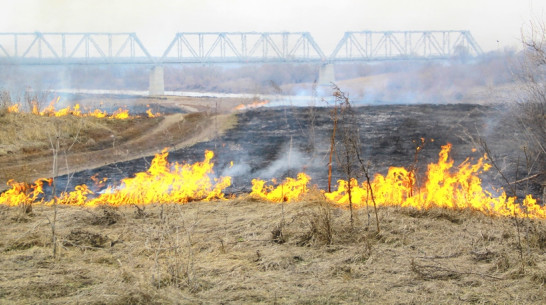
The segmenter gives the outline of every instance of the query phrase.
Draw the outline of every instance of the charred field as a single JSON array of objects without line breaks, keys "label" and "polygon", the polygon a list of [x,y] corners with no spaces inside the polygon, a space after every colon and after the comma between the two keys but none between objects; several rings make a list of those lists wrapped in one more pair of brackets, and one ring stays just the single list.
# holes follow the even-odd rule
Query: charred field
[{"label": "charred field", "polygon": [[[214,150],[215,175],[233,177],[232,185],[224,191],[231,199],[183,204],[104,206],[94,208],[59,205],[56,227],[58,256],[52,257],[51,221],[54,212],[51,206],[35,205],[30,213],[19,208],[0,205],[0,224],[3,229],[0,247],[0,304],[21,304],[353,304],[366,303],[391,304],[496,304],[500,303],[543,304],[546,299],[546,223],[542,220],[488,216],[472,210],[418,209],[397,207],[379,207],[378,214],[381,230],[377,233],[372,208],[355,210],[354,221],[350,222],[350,210],[327,203],[319,190],[313,190],[297,203],[269,203],[249,196],[252,178],[279,179],[305,171],[319,189],[326,189],[328,158],[333,125],[331,108],[281,107],[256,109],[233,114],[236,121],[229,130],[219,132],[222,122],[209,115],[204,126],[191,121],[187,128],[203,136],[199,143],[169,150],[168,161],[192,163],[203,160],[204,150]],[[417,166],[417,179],[426,169],[428,163],[436,162],[442,145],[452,143],[451,157],[457,166],[467,158],[477,159],[483,156],[479,138],[484,140],[506,176],[512,180],[517,179],[522,156],[521,143],[506,106],[454,104],[450,105],[390,105],[354,107],[353,126],[349,130],[358,140],[360,150],[372,173],[385,173],[389,166]],[[78,172],[57,178],[58,189],[70,189],[79,184],[88,183],[91,176],[106,177],[111,185],[148,169],[153,157],[142,157]],[[491,169],[482,176],[484,186],[493,189],[505,185],[499,173]],[[346,178],[338,163],[341,156],[334,159],[333,180]],[[537,192],[530,186],[517,193]],[[417,145],[423,146],[416,155]]]},{"label": "charred field", "polygon": [[[357,139],[362,159],[369,164],[371,173],[385,173],[390,166],[417,166],[417,174],[425,172],[428,164],[437,161],[441,146],[451,143],[453,147],[450,154],[456,165],[468,158],[477,159],[485,154],[480,141],[484,141],[506,177],[514,181],[525,168],[524,157],[523,144],[514,126],[508,106],[490,106],[466,104],[430,105],[390,105],[354,107],[348,132]],[[179,149],[169,149],[169,161],[192,163],[203,160],[204,150],[214,151],[215,174],[219,176],[229,176],[233,178],[232,186],[225,191],[230,194],[249,193],[252,179],[257,178],[265,179],[293,177],[299,172],[305,172],[311,176],[311,183],[324,190],[327,186],[328,159],[333,127],[332,107],[278,107],[274,108],[263,108],[235,113],[237,124],[228,131],[216,137],[217,122],[213,119],[208,121],[210,139]],[[91,176],[106,177],[113,183],[148,169],[152,156],[112,164],[58,178],[62,189],[69,180],[68,190],[76,185],[88,183]],[[497,188],[507,186],[499,173],[491,170],[482,176],[486,186]],[[333,159],[333,181],[346,178],[338,163],[340,155],[336,152]],[[539,196],[539,185],[528,184],[520,195],[530,192]],[[336,143],[344,132],[338,127]],[[422,146],[416,156],[416,148]],[[339,144],[336,144],[335,151],[339,150]]]}]

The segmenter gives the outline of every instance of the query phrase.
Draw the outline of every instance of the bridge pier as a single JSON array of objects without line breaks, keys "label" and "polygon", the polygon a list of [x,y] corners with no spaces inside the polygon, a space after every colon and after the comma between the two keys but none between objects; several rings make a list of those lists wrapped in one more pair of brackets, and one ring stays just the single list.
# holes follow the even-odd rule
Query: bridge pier
[{"label": "bridge pier", "polygon": [[149,96],[153,96],[164,95],[165,91],[164,82],[164,70],[163,66],[155,66],[150,70],[149,79]]},{"label": "bridge pier", "polygon": [[330,63],[328,63],[322,65],[319,70],[319,75],[317,84],[320,86],[331,86],[331,84],[335,82],[335,77],[334,64]]}]

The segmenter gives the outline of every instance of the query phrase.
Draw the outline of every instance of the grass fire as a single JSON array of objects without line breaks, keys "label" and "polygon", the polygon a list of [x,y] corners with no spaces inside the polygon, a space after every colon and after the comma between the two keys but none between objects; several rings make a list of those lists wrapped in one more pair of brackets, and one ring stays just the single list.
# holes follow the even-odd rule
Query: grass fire
[{"label": "grass fire", "polygon": [[[351,200],[355,207],[362,207],[374,201],[380,206],[399,206],[420,209],[443,208],[459,210],[469,209],[479,211],[492,216],[513,216],[546,219],[546,207],[538,205],[532,195],[527,195],[522,203],[518,203],[516,197],[508,197],[505,192],[496,197],[483,189],[478,174],[490,168],[481,157],[474,165],[468,158],[453,170],[454,161],[449,158],[451,144],[443,145],[437,163],[429,164],[424,181],[418,183],[413,172],[402,167],[390,167],[386,176],[377,174],[370,184],[364,183],[360,185],[356,179],[349,181],[339,179],[337,190],[330,193],[320,190],[324,197],[333,204],[345,206]],[[51,205],[53,201],[59,204],[84,206],[109,205],[143,205],[169,203],[187,203],[191,201],[209,201],[215,199],[225,199],[224,189],[231,185],[231,177],[212,178],[214,165],[211,161],[214,155],[213,151],[206,151],[204,161],[193,164],[168,164],[167,159],[168,153],[165,149],[161,154],[156,155],[147,171],[136,173],[133,178],[124,178],[119,186],[109,186],[93,199],[94,192],[86,184],[77,186],[74,191],[64,192],[48,201],[42,196],[44,183],[51,184],[52,179],[40,178],[31,185],[10,180],[8,184],[12,188],[0,195],[0,203],[10,206],[40,204]],[[306,173],[299,173],[295,179],[289,177],[276,186],[266,184],[265,180],[253,179],[251,196],[271,202],[288,202],[302,200],[312,187],[310,183],[311,178]],[[421,189],[416,187],[423,184]]]},{"label": "grass fire", "polygon": [[[59,103],[60,97],[57,97],[50,102],[49,105],[42,110],[40,110],[37,101],[31,101],[32,108],[30,112],[34,115],[60,117],[70,115],[78,117],[94,117],[98,118],[123,119],[132,118],[129,114],[129,110],[121,108],[115,110],[112,114],[108,114],[106,111],[98,109],[90,110],[86,112],[82,112],[80,104],[75,104],[73,107],[69,106],[56,110],[56,104]],[[7,113],[21,113],[22,105],[17,103],[7,107]],[[160,116],[160,113],[153,113],[152,109],[148,108],[146,111],[147,116],[151,118]]]},{"label": "grass fire", "polygon": [[[102,102],[87,96],[73,96],[63,107],[58,99],[34,112],[31,103],[9,104],[0,113],[0,176],[4,185],[0,194],[0,221],[4,233],[0,241],[0,303],[162,304],[227,303],[286,303],[290,304],[371,303],[542,303],[546,298],[546,208],[541,197],[539,160],[530,145],[519,145],[524,138],[511,136],[518,122],[508,106],[473,104],[353,105],[337,86],[333,98],[319,107],[274,106],[256,99],[163,97],[159,98],[106,96]],[[126,118],[115,118],[116,109],[122,109]]]}]

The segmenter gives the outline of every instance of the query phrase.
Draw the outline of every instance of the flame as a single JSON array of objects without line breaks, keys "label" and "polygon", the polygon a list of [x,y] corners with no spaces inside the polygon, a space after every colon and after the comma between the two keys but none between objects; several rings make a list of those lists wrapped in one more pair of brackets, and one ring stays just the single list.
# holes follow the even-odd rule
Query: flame
[{"label": "flame", "polygon": [[126,119],[130,118],[128,109],[124,109],[120,108],[118,110],[114,111],[114,112],[110,117],[110,118],[121,119]]},{"label": "flame", "polygon": [[9,206],[13,206],[24,205],[42,202],[44,199],[39,199],[43,192],[43,184],[46,183],[51,184],[52,179],[40,178],[30,185],[26,183],[22,182],[16,182],[12,179],[7,182],[7,185],[12,188],[0,194],[0,203]]},{"label": "flame", "polygon": [[[53,117],[60,117],[69,115],[81,117],[94,117],[98,118],[123,119],[137,118],[139,116],[131,116],[128,109],[119,108],[110,115],[105,111],[98,109],[93,110],[86,113],[82,112],[80,104],[76,104],[72,109],[71,105],[56,111],[55,106],[59,101],[61,97],[57,97],[50,102],[51,103],[40,112],[38,104],[36,101],[32,101],[32,108],[31,113],[35,115]],[[8,112],[12,113],[16,113],[20,112],[20,104],[15,104],[8,107]],[[149,118],[161,116],[160,112],[153,114],[150,108],[146,112]]]},{"label": "flame", "polygon": [[32,111],[31,113],[35,115],[39,115],[40,114],[39,112],[38,103],[36,101],[32,101]]},{"label": "flame", "polygon": [[[73,205],[85,205],[88,201],[88,195],[94,194],[87,186],[86,184],[76,186],[74,191],[70,192],[62,192],[59,197],[56,198],[58,204]],[[52,204],[53,202],[52,200],[46,204]]]},{"label": "flame", "polygon": [[413,172],[400,167],[390,167],[386,176],[376,174],[369,188],[367,183],[358,184],[357,180],[351,179],[350,184],[343,180],[339,180],[337,190],[331,193],[324,193],[327,199],[341,205],[349,205],[349,187],[352,202],[355,207],[361,207],[372,203],[372,194],[377,205],[382,206],[398,205],[404,207],[413,207],[419,209],[428,209],[434,207],[453,209],[473,209],[489,215],[508,216],[515,215],[546,219],[546,207],[541,207],[533,197],[528,195],[520,206],[516,201],[516,197],[508,197],[504,192],[496,198],[488,191],[483,189],[478,174],[488,170],[491,165],[484,163],[486,156],[478,160],[475,164],[471,164],[470,159],[466,160],[456,168],[453,168],[454,161],[448,157],[451,150],[451,144],[443,145],[439,155],[439,161],[428,165],[424,186],[416,188]]},{"label": "flame", "polygon": [[14,104],[12,105],[7,107],[7,112],[10,113],[18,113],[19,111],[19,104]]},{"label": "flame", "polygon": [[158,112],[154,114],[152,111],[152,110],[149,105],[145,105],[147,106],[146,114],[147,114],[149,118],[153,118],[161,116],[161,113]]},{"label": "flame", "polygon": [[164,150],[161,154],[156,154],[150,165],[149,171],[137,173],[134,178],[129,178],[123,179],[119,188],[108,187],[105,192],[98,197],[87,202],[84,204],[91,206],[99,204],[109,204],[113,205],[134,204],[177,203],[184,203],[201,200],[206,201],[224,198],[223,189],[231,185],[231,177],[211,178],[214,173],[213,168],[214,164],[211,160],[215,154],[211,151],[205,151],[205,157],[204,161],[193,164],[183,164],[175,163],[171,164],[167,162],[168,151]]},{"label": "flame", "polygon": [[[297,179],[288,177],[279,185],[275,187],[271,185],[264,185],[267,183],[263,180],[257,179],[252,179],[252,191],[250,195],[254,197],[274,202],[290,202],[299,200],[308,190],[307,186],[311,178],[304,173],[297,173]],[[276,185],[276,180],[274,179],[271,181]]]},{"label": "flame", "polygon": [[[145,172],[138,173],[132,178],[123,179],[118,187],[109,186],[102,194],[95,198],[88,198],[96,194],[85,184],[77,186],[73,192],[62,192],[56,199],[58,204],[93,206],[101,204],[120,205],[131,204],[182,203],[193,201],[207,201],[226,198],[222,190],[231,185],[231,177],[211,178],[214,173],[213,168],[214,164],[211,160],[215,154],[211,151],[205,151],[205,157],[204,161],[191,164],[167,163],[168,152],[164,150],[161,154],[156,154],[149,169]],[[52,179],[39,179],[33,184],[20,183],[9,180],[8,185],[12,188],[0,195],[0,204],[11,206],[23,204],[53,204],[53,199],[46,202],[39,198],[43,191],[44,182],[52,183]],[[98,180],[95,175],[92,179],[98,186],[105,183],[106,179]]]},{"label": "flame", "polygon": [[88,115],[93,117],[100,118],[104,118],[108,116],[108,113],[105,111],[101,111],[100,109],[96,109],[92,112],[89,112]]},{"label": "flame", "polygon": [[58,98],[52,100],[50,103],[43,111],[39,112],[38,106],[37,104],[33,104],[33,114],[34,112],[34,106],[36,106],[36,113],[37,111],[39,115],[44,116],[54,116],[55,112],[55,105],[60,99],[60,97],[56,97]]},{"label": "flame", "polygon": [[[336,191],[323,194],[327,199],[341,206],[347,206],[349,202],[349,193],[354,207],[359,208],[374,202],[379,206],[397,206],[427,209],[436,207],[450,209],[470,209],[494,216],[514,216],[546,219],[546,206],[540,206],[531,195],[526,196],[521,204],[516,201],[516,197],[508,197],[504,192],[496,197],[482,187],[481,180],[478,175],[492,167],[485,162],[486,155],[473,164],[468,158],[458,166],[454,168],[454,162],[449,156],[452,144],[447,144],[440,150],[438,163],[429,163],[424,184],[417,186],[414,172],[401,167],[391,167],[385,176],[377,173],[369,185],[365,182],[360,185],[356,179],[351,179],[349,183],[339,179]],[[95,190],[102,188],[107,180],[90,177],[96,186],[93,190],[85,185],[79,185],[71,192],[64,192],[54,199],[60,204],[91,206],[106,204],[114,205],[135,204],[184,203],[192,201],[206,201],[225,198],[224,189],[231,185],[231,177],[212,178],[214,163],[210,161],[214,156],[213,151],[205,151],[204,161],[191,164],[168,163],[168,152],[164,150],[156,155],[147,171],[138,173],[132,178],[123,179],[120,185],[107,187],[100,195]],[[273,202],[288,202],[300,200],[309,190],[310,177],[304,173],[299,173],[296,179],[288,177],[279,185],[273,178],[271,186],[261,179],[253,179],[251,196]],[[53,204],[53,200],[43,202],[43,184],[52,184],[52,179],[41,178],[31,184],[8,181],[10,189],[0,195],[0,204],[11,206],[30,204]]]},{"label": "flame", "polygon": [[251,109],[261,107],[266,105],[270,102],[268,101],[254,101],[253,103],[247,104],[240,104],[233,109],[236,111]]}]

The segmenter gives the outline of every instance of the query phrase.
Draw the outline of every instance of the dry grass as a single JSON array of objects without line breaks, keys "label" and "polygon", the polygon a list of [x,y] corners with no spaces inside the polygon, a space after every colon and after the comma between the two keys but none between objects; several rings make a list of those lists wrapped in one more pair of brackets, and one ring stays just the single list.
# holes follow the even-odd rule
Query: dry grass
[{"label": "dry grass", "polygon": [[498,303],[543,304],[546,300],[546,225],[544,221],[525,221],[524,246],[524,262],[520,259],[512,220],[505,218],[493,218],[469,211],[453,211],[441,210],[419,211],[413,209],[383,208],[379,210],[382,229],[380,234],[375,233],[373,221],[362,208],[355,213],[355,227],[351,229],[348,210],[331,207],[317,196],[300,203],[280,205],[257,201],[250,198],[216,202],[197,202],[185,205],[106,207],[91,210],[78,207],[60,207],[58,222],[60,254],[57,260],[51,257],[51,240],[46,217],[53,213],[51,207],[34,206],[33,215],[22,217],[19,209],[0,206],[0,224],[3,229],[0,245],[0,303],[87,304],[246,304],[251,303],[274,304],[334,304],[367,303],[409,304]]},{"label": "dry grass", "polygon": [[28,154],[40,152],[49,148],[49,140],[48,131],[52,132],[57,124],[60,129],[61,142],[70,144],[76,140],[76,144],[80,146],[92,143],[95,148],[104,146],[104,142],[111,144],[111,135],[123,134],[129,137],[134,134],[140,133],[144,130],[148,129],[157,124],[162,119],[139,119],[123,120],[101,119],[90,117],[77,117],[73,116],[55,117],[46,117],[25,113],[6,113],[0,116],[0,125],[2,128],[0,131],[0,156],[11,154]]},{"label": "dry grass", "polygon": [[0,192],[6,188],[6,181],[15,177],[20,182],[32,182],[36,179],[51,176],[51,163],[50,136],[55,137],[54,130],[59,130],[62,161],[63,166],[59,170],[60,175],[101,166],[106,164],[154,155],[166,147],[180,148],[217,137],[236,124],[236,117],[228,114],[211,115],[204,112],[184,114],[174,114],[156,118],[138,118],[126,120],[101,119],[90,117],[44,117],[27,114],[0,112]]}]

